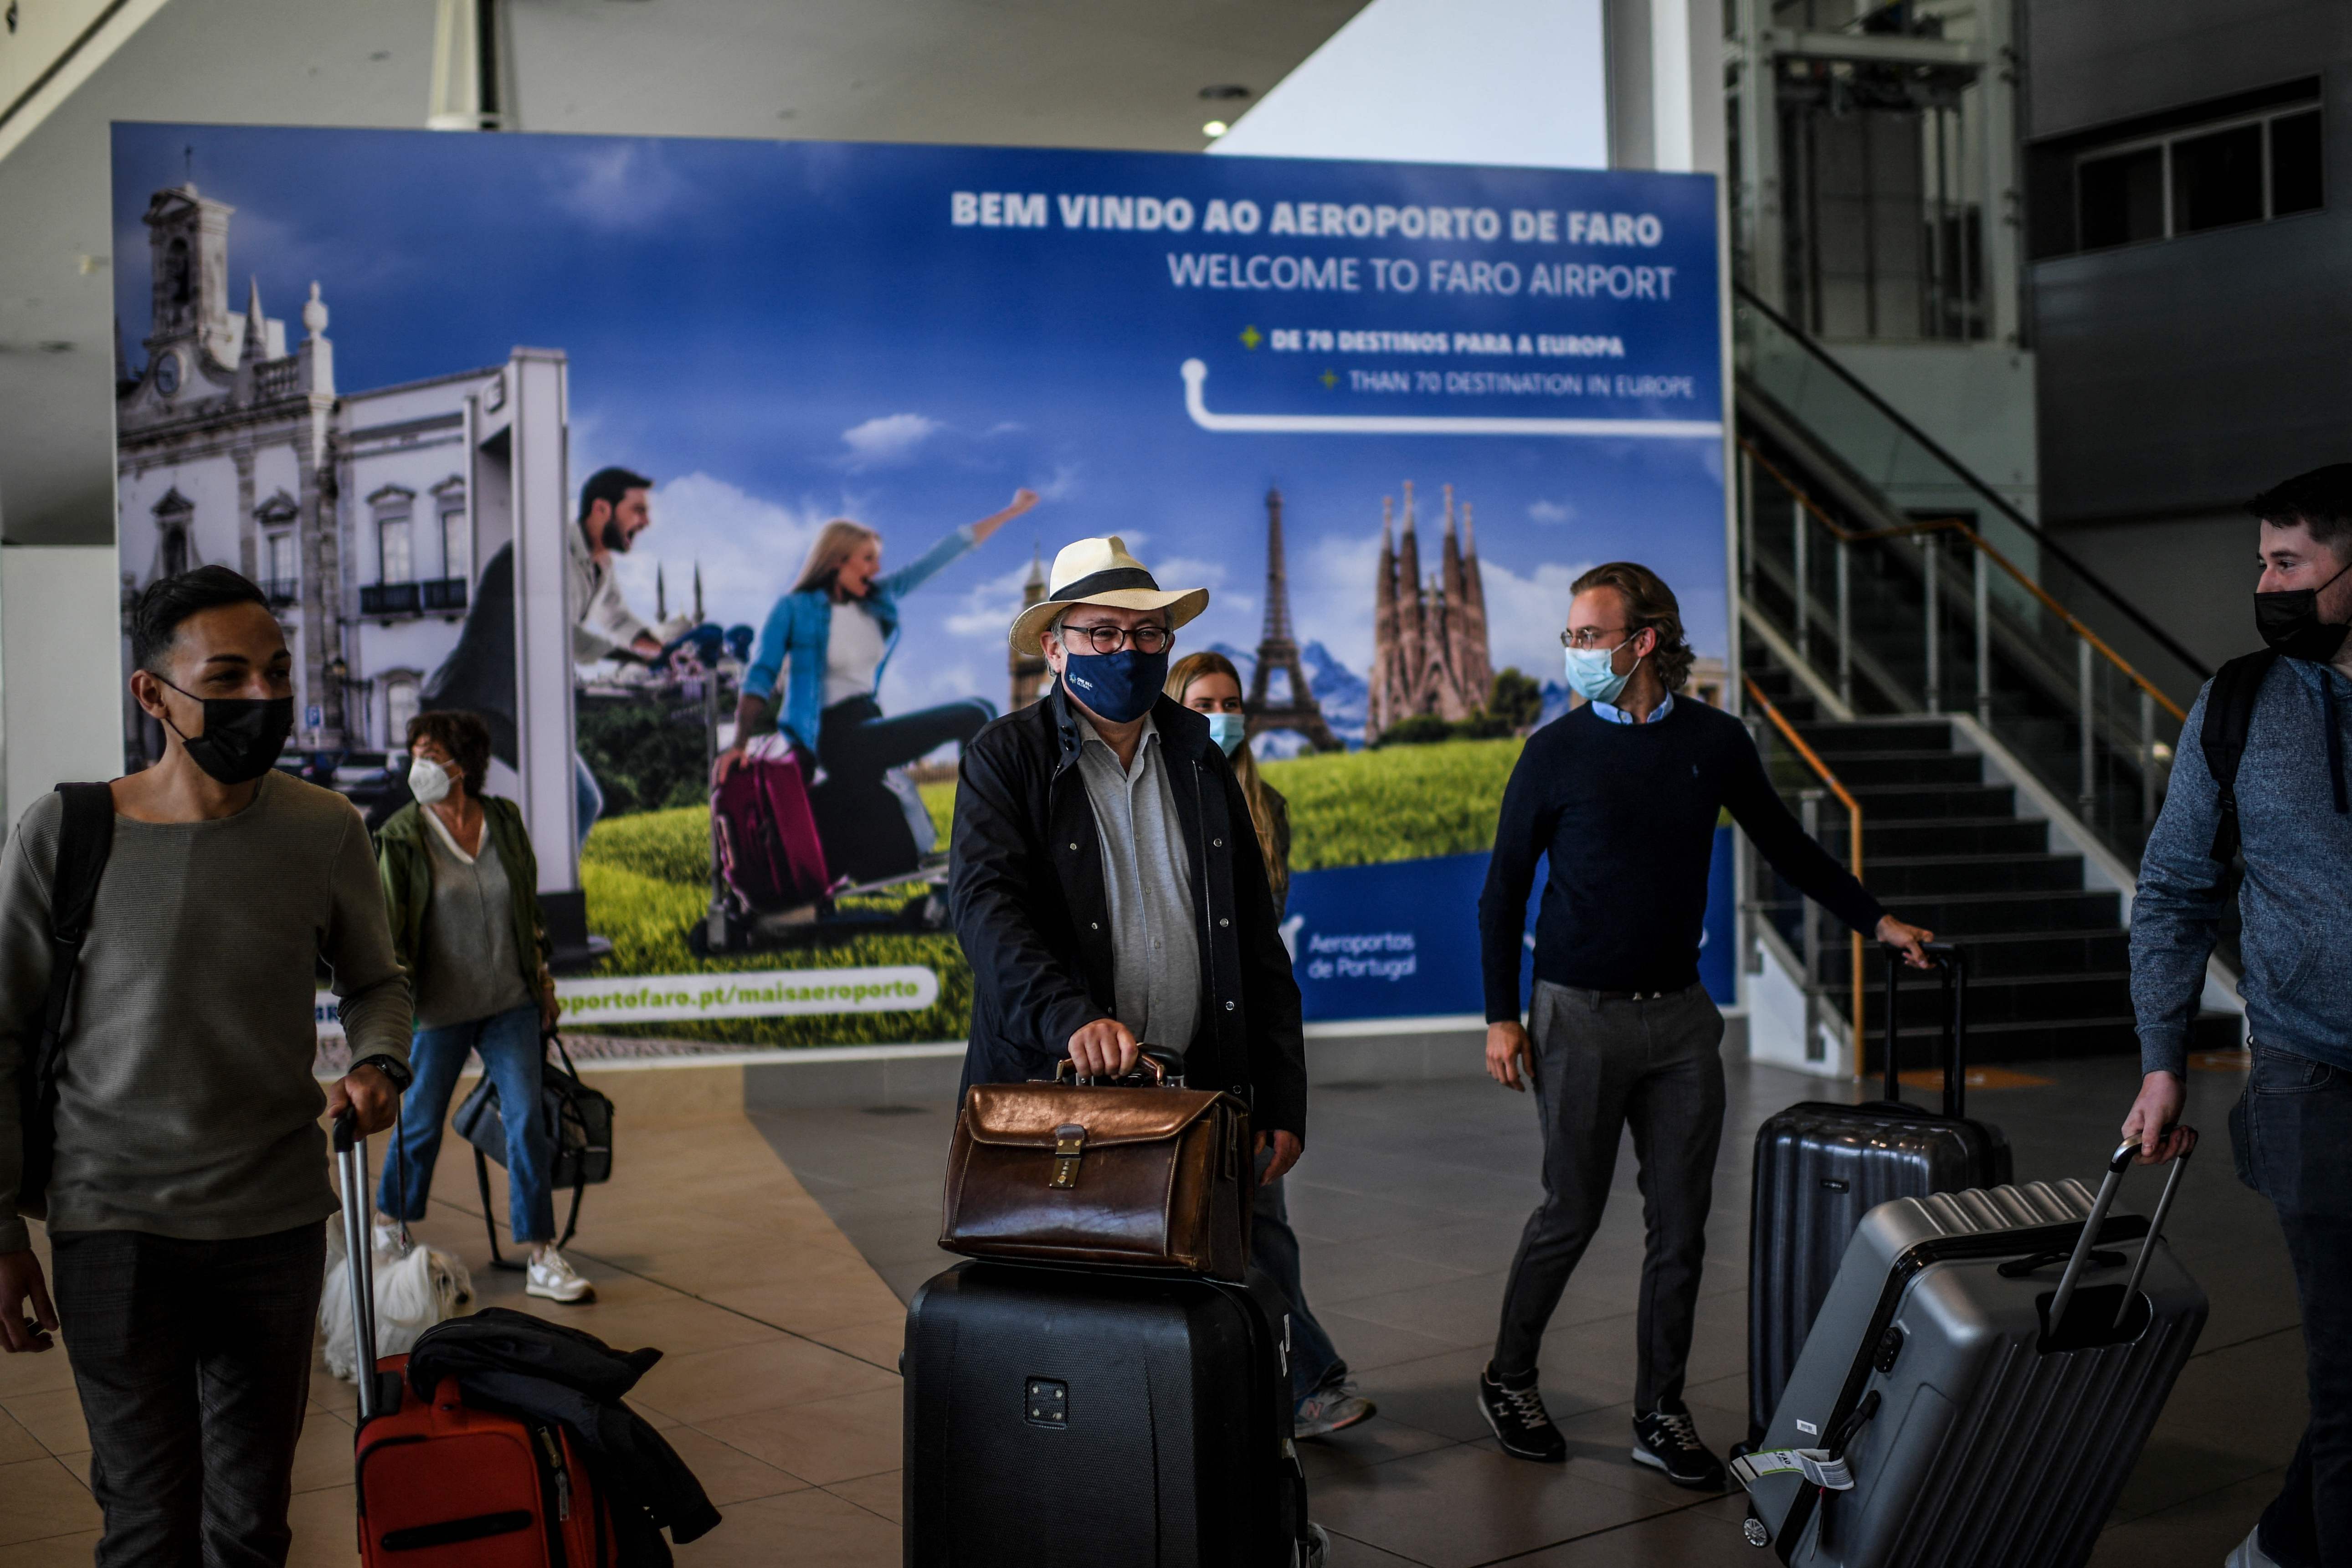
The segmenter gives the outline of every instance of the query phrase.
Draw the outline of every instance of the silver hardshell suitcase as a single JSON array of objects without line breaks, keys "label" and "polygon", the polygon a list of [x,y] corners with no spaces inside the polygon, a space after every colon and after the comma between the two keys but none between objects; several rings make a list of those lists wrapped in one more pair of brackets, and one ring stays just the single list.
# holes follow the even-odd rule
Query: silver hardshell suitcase
[{"label": "silver hardshell suitcase", "polygon": [[2086,1560],[2208,1316],[2208,1300],[2159,1238],[2186,1161],[2175,1162],[2152,1221],[2111,1207],[2135,1145],[2116,1151],[2096,1198],[2077,1181],[2003,1186],[1890,1201],[1870,1211],[1856,1232],[1772,1418],[1764,1449],[1734,1461],[1733,1472],[1751,1494],[1748,1538],[1794,1568],[2075,1568]]}]

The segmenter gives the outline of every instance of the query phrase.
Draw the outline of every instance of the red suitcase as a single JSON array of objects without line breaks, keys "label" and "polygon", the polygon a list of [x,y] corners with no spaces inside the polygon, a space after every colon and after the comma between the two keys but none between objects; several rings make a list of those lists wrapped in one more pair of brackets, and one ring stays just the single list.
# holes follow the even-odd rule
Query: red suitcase
[{"label": "red suitcase", "polygon": [[343,1190],[345,1238],[351,1264],[355,1340],[377,1375],[362,1381],[355,1458],[359,1551],[366,1568],[605,1568],[616,1559],[609,1516],[569,1435],[560,1425],[466,1406],[455,1379],[445,1379],[428,1402],[408,1386],[405,1355],[375,1360],[368,1184],[364,1146],[348,1114],[334,1124],[333,1140]]},{"label": "red suitcase", "polygon": [[827,895],[832,881],[800,763],[783,737],[771,734],[748,744],[743,760],[712,793],[714,858],[726,886],[745,914],[770,914],[812,907]]}]

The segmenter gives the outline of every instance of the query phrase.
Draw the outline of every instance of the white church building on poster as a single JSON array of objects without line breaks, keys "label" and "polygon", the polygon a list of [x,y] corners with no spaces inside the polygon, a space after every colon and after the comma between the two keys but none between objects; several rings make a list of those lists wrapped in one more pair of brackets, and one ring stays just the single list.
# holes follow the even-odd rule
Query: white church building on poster
[{"label": "white church building on poster", "polygon": [[[296,745],[313,750],[396,750],[425,681],[457,643],[480,565],[512,538],[515,516],[564,516],[565,405],[562,353],[518,349],[506,363],[361,393],[339,391],[321,285],[314,281],[299,312],[302,337],[289,347],[285,322],[265,315],[257,282],[248,282],[243,309],[233,311],[227,236],[233,209],[185,184],[155,192],[145,214],[152,260],[152,309],[143,368],[118,364],[118,533],[124,606],[153,579],[207,563],[226,563],[262,585],[287,630],[296,656]],[[160,751],[161,736],[124,695],[125,764],[135,769]],[[516,461],[524,445],[559,455],[553,463]]]}]

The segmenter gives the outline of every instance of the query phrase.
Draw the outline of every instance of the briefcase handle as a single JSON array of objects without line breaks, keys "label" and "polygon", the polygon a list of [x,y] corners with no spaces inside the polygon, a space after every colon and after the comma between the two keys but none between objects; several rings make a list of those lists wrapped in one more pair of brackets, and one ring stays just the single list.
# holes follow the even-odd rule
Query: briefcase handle
[{"label": "briefcase handle", "polygon": [[[1153,1047],[1139,1047],[1135,1068],[1123,1078],[1098,1080],[1092,1076],[1076,1074],[1073,1058],[1064,1058],[1057,1064],[1054,1081],[1058,1084],[1067,1081],[1076,1086],[1091,1086],[1099,1081],[1108,1081],[1113,1084],[1129,1083],[1142,1076],[1143,1069],[1149,1068],[1152,1088],[1169,1087],[1169,1072]],[[1183,1080],[1181,1073],[1176,1076],[1176,1085],[1181,1087]]]}]

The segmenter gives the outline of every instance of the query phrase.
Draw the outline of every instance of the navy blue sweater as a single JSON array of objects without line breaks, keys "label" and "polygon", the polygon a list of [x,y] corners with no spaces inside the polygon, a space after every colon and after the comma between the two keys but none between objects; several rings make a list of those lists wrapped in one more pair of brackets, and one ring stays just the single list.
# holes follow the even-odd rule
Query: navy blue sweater
[{"label": "navy blue sweater", "polygon": [[1749,733],[1736,718],[1688,698],[1678,698],[1663,721],[1636,726],[1607,722],[1583,706],[1531,735],[1506,788],[1490,868],[1478,906],[1487,1021],[1518,1020],[1524,911],[1538,858],[1549,855],[1549,871],[1538,914],[1533,975],[1563,986],[1601,990],[1672,991],[1696,984],[1715,827],[1725,807],[1780,874],[1854,929],[1870,934],[1885,912],[1875,899],[1802,830],[1771,786]]}]

